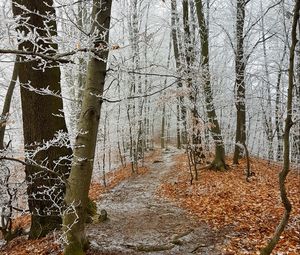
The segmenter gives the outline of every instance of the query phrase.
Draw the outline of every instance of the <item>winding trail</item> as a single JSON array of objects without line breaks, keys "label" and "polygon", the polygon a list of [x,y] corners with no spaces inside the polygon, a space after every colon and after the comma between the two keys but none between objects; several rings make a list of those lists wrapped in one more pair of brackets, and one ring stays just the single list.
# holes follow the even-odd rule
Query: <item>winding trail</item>
[{"label": "winding trail", "polygon": [[[224,236],[215,232],[202,222],[191,216],[184,210],[180,208],[175,204],[157,196],[156,192],[165,176],[172,176],[172,166],[174,163],[174,157],[178,152],[174,149],[166,153],[162,153],[161,158],[156,161],[147,164],[150,170],[146,174],[133,177],[119,185],[109,192],[105,194],[98,204],[99,209],[105,209],[108,213],[109,220],[102,223],[94,224],[89,225],[87,231],[91,245],[91,251],[101,251],[105,254],[124,254],[129,255],[142,254],[156,255],[164,254],[177,255],[200,254],[215,255],[222,254],[217,249],[218,245],[224,241]],[[176,174],[175,172],[173,181],[175,180]]]}]

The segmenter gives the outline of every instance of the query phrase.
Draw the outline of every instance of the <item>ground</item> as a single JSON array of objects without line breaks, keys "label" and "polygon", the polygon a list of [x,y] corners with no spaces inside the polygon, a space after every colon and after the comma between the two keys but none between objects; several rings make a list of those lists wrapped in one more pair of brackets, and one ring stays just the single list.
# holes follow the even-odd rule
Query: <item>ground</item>
[{"label": "ground", "polygon": [[[205,170],[201,171],[199,180],[190,185],[190,175],[187,169],[186,157],[183,153],[174,158],[176,167],[177,179],[176,183],[171,183],[166,180],[163,181],[160,189],[160,193],[164,198],[168,198],[172,201],[176,201],[180,206],[207,223],[215,230],[221,230],[228,227],[230,230],[226,235],[226,241],[221,250],[222,254],[226,255],[247,254],[253,255],[260,254],[260,249],[265,245],[274,232],[281,218],[284,211],[279,192],[278,175],[282,168],[281,164],[256,158],[250,158],[252,176],[247,181],[246,174],[246,159],[241,160],[239,165],[230,164],[233,158],[226,158],[229,165],[228,171],[224,172],[212,171]],[[293,207],[291,216],[288,225],[285,230],[272,254],[273,255],[300,255],[300,201],[299,197],[300,191],[300,166],[294,165],[291,170],[286,182],[288,196]]]},{"label": "ground", "polygon": [[148,163],[149,171],[144,175],[137,176],[129,179],[104,195],[100,201],[98,207],[107,210],[110,219],[102,224],[92,225],[88,227],[89,238],[91,242],[92,249],[106,251],[115,254],[141,254],[141,252],[147,252],[147,254],[209,254],[219,254],[217,247],[224,241],[224,233],[214,231],[205,223],[200,221],[199,218],[193,217],[185,210],[178,207],[174,202],[168,201],[156,194],[161,182],[168,176],[175,176],[168,181],[176,181],[176,173],[173,171],[175,162],[174,157],[175,152],[167,151],[159,158],[152,162]]},{"label": "ground", "polygon": [[[251,169],[254,173],[248,181],[245,177],[245,161],[242,160],[240,165],[230,165],[227,172],[217,172],[206,169],[201,170],[199,180],[190,185],[190,176],[186,157],[184,153],[175,149],[165,151],[158,150],[147,158],[145,167],[139,169],[139,174],[131,175],[129,166],[121,170],[107,175],[108,188],[97,184],[91,186],[90,197],[97,202],[99,213],[103,208],[107,211],[109,220],[99,223],[93,223],[86,226],[91,245],[88,255],[130,255],[141,254],[158,255],[162,254],[179,255],[197,254],[222,255],[259,254],[259,250],[267,241],[272,234],[280,218],[283,211],[278,191],[278,184],[277,177],[281,167],[277,164],[258,159],[251,158]],[[273,255],[300,255],[300,180],[298,171],[294,170],[290,173],[287,183],[289,196],[293,205],[293,212],[289,223]],[[40,240],[26,242],[25,237],[17,238],[0,250],[0,255],[32,255],[61,254],[62,249],[60,245],[53,242],[60,234],[56,233]]]}]

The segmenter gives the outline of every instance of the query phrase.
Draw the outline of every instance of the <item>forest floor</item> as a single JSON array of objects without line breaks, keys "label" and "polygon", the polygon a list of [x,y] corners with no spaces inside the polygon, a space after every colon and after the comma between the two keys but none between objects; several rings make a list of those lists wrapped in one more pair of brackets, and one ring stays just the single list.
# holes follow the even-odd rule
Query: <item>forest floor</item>
[{"label": "forest floor", "polygon": [[[205,169],[200,172],[199,180],[190,185],[190,176],[187,164],[187,159],[185,154],[180,154],[174,158],[175,164],[174,172],[176,172],[177,179],[175,183],[171,183],[167,179],[163,181],[160,189],[160,193],[163,197],[168,198],[187,210],[192,214],[208,224],[213,229],[219,231],[225,228],[230,228],[230,232],[226,233],[226,240],[221,249],[222,254],[227,255],[233,255],[248,254],[253,255],[260,254],[260,249],[265,246],[267,242],[272,236],[284,212],[279,192],[278,175],[282,168],[281,164],[252,157],[250,160],[251,170],[254,174],[250,179],[246,180],[246,159],[241,159],[239,165],[230,164],[233,159],[229,157],[226,161],[229,165],[228,171],[221,172]],[[276,247],[271,255],[300,255],[300,166],[296,166],[292,167],[286,182],[288,196],[291,202],[293,208],[289,222]]]},{"label": "forest floor", "polygon": [[[240,165],[230,165],[227,172],[217,172],[205,169],[201,171],[199,180],[190,185],[190,178],[186,156],[182,151],[172,149],[167,151],[156,151],[146,158],[145,167],[140,169],[138,175],[131,175],[129,166],[122,170],[107,174],[108,188],[98,184],[92,185],[90,193],[91,198],[97,201],[98,211],[105,209],[108,214],[108,220],[101,223],[93,223],[87,226],[87,233],[91,242],[91,247],[87,255],[130,255],[141,254],[158,255],[162,254],[179,255],[198,254],[219,255],[259,254],[259,250],[271,236],[280,218],[283,211],[279,196],[277,176],[280,169],[280,165],[251,157],[251,169],[255,174],[246,182],[245,173],[246,162],[242,160]],[[300,171],[292,171],[287,181],[289,196],[293,205],[293,211],[289,224],[273,254],[278,255],[300,255]],[[61,245],[54,242],[55,234],[39,240],[33,241],[26,241],[24,237],[17,238],[0,250],[0,255],[21,255],[30,254],[34,255],[61,254]]]},{"label": "forest floor", "polygon": [[177,152],[171,151],[166,151],[158,158],[146,164],[149,170],[146,174],[134,177],[127,180],[109,192],[104,194],[99,202],[98,208],[107,210],[109,220],[102,224],[90,225],[87,230],[91,244],[91,249],[97,254],[97,250],[101,250],[103,254],[139,254],[144,253],[151,254],[176,254],[181,255],[186,254],[200,254],[215,255],[220,254],[217,248],[223,243],[226,231],[214,231],[205,223],[187,213],[187,211],[181,208],[174,202],[166,200],[157,194],[159,187],[168,175],[168,181],[175,183],[176,179],[174,155]]}]

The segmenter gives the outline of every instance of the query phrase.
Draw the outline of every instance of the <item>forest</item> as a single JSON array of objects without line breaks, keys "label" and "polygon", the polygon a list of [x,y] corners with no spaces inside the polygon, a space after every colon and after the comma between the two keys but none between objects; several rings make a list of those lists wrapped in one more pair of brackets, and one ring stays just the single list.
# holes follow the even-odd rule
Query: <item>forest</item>
[{"label": "forest", "polygon": [[191,254],[224,255],[300,255],[300,0],[8,0],[0,0],[0,180],[0,255],[139,255],[186,255]]}]

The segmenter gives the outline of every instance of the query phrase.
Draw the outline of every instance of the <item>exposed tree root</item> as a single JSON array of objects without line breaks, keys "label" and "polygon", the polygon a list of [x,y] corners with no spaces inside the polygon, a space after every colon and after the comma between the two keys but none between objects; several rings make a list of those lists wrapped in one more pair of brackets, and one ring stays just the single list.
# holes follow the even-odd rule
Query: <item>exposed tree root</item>
[{"label": "exposed tree root", "polygon": [[145,245],[141,244],[137,245],[126,244],[125,247],[128,248],[138,251],[143,252],[156,252],[170,250],[175,246],[174,244],[156,245]]},{"label": "exposed tree root", "polygon": [[228,166],[224,161],[220,160],[215,160],[209,165],[209,169],[217,171],[224,171],[228,170],[229,167]]},{"label": "exposed tree root", "polygon": [[182,245],[183,243],[184,242],[179,239],[188,235],[195,230],[192,229],[190,229],[180,234],[177,234],[172,237],[170,242],[169,244],[157,245],[151,245],[137,244],[139,245],[125,244],[124,246],[131,249],[142,252],[156,252],[170,250],[176,246],[174,245]]},{"label": "exposed tree root", "polygon": [[172,237],[170,242],[173,244],[177,245],[181,245],[184,243],[179,239],[182,238],[188,235],[192,232],[193,232],[193,229],[190,229],[180,234],[177,234]]},{"label": "exposed tree root", "polygon": [[196,169],[199,171],[199,170],[210,169],[211,165],[211,164],[207,165],[206,165],[202,167]]},{"label": "exposed tree root", "polygon": [[197,252],[198,249],[204,247],[208,246],[205,244],[201,244],[199,245],[192,250],[191,253],[193,253]]}]

